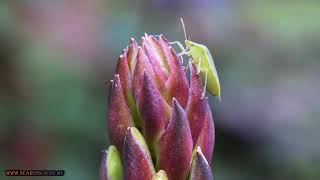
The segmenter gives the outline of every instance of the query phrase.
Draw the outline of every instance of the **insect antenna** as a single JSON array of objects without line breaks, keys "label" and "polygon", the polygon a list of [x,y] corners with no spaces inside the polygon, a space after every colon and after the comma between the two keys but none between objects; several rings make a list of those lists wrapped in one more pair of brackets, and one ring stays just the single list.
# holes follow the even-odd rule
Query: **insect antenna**
[{"label": "insect antenna", "polygon": [[184,22],[182,17],[180,18],[182,25],[185,38],[185,40],[188,40],[187,36]]}]

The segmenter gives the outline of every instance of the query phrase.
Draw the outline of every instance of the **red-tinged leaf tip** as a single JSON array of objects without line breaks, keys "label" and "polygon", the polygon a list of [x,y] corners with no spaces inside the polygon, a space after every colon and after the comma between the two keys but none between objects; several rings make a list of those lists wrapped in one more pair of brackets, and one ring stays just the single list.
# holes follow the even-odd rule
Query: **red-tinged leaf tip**
[{"label": "red-tinged leaf tip", "polygon": [[154,143],[159,137],[161,133],[165,128],[170,117],[170,113],[171,109],[170,107],[163,98],[152,80],[147,72],[144,72],[144,76],[143,81],[141,95],[138,106],[142,121],[142,132],[148,144],[152,147]]},{"label": "red-tinged leaf tip", "polygon": [[198,146],[194,155],[193,158],[190,171],[189,180],[213,180],[213,176],[211,170],[211,169],[206,159],[202,153],[201,150],[202,149]]},{"label": "red-tinged leaf tip", "polygon": [[162,35],[160,35],[159,38],[159,45],[167,62],[169,67],[170,62],[170,56],[169,58],[170,54],[169,56],[170,52],[169,49],[170,45],[167,39]]},{"label": "red-tinged leaf tip", "polygon": [[[156,41],[158,44],[158,39],[154,36],[150,35],[152,36],[149,36],[155,44]],[[160,34],[159,37],[164,35]]]},{"label": "red-tinged leaf tip", "polygon": [[154,72],[152,66],[149,61],[148,58],[141,47],[139,47],[138,50],[137,60],[134,72],[133,79],[133,93],[137,104],[139,104],[139,102],[141,95],[141,91],[143,82],[144,72],[147,72],[150,77],[154,80]]},{"label": "red-tinged leaf tip", "polygon": [[170,46],[171,48],[171,46],[166,38],[162,35],[159,38],[159,44],[158,42],[160,48],[163,55],[163,57],[166,61],[167,65],[169,69],[169,73],[171,70],[171,65],[173,62],[172,63],[171,53],[169,49]]},{"label": "red-tinged leaf tip", "polygon": [[141,37],[141,47],[143,47],[143,46],[146,42],[146,38],[145,37]]},{"label": "red-tinged leaf tip", "polygon": [[123,89],[123,93],[125,94],[126,101],[129,93],[131,93],[132,85],[132,81],[130,71],[127,60],[127,57],[123,54],[121,55],[120,55],[116,69],[116,74],[119,74],[121,80],[121,84]]},{"label": "red-tinged leaf tip", "polygon": [[[150,36],[146,37],[146,40],[149,45],[149,46],[153,50],[148,52],[153,52],[154,59],[159,66],[161,70],[165,75],[167,77],[169,73],[169,66],[167,60],[166,60],[164,52],[163,52],[160,44],[158,40],[153,36]],[[150,56],[149,53],[148,55]]]},{"label": "red-tinged leaf tip", "polygon": [[178,57],[176,53],[174,52],[173,48],[169,47],[170,55],[170,73],[167,81],[164,95],[168,103],[174,96],[185,109],[186,106],[188,101],[189,91],[189,84],[186,76],[186,72],[181,62],[181,57]]},{"label": "red-tinged leaf tip", "polygon": [[169,42],[163,34],[162,33],[159,37],[159,42],[166,45],[167,46],[169,46]]},{"label": "red-tinged leaf tip", "polygon": [[123,93],[126,101],[130,109],[136,126],[139,127],[141,126],[141,122],[134,99],[132,92],[132,79],[129,67],[127,60],[127,58],[124,53],[123,55],[120,55],[117,66],[116,71],[117,74],[119,74],[121,80],[121,84],[123,89]]},{"label": "red-tinged leaf tip", "polygon": [[200,146],[204,155],[209,163],[209,165],[211,164],[214,147],[215,139],[215,129],[212,114],[212,113],[208,104],[207,107],[206,117],[201,130],[199,137],[197,141],[197,146]]},{"label": "red-tinged leaf tip", "polygon": [[[150,42],[158,53],[159,56],[161,60],[162,63],[163,61],[163,65],[165,68],[166,75],[168,75],[169,71],[169,67],[168,62],[165,56],[165,54],[158,39],[157,39],[153,36],[149,36]],[[163,36],[161,33],[160,37]]]},{"label": "red-tinged leaf tip", "polygon": [[160,90],[160,91],[164,88],[167,77],[168,72],[165,66],[163,61],[153,45],[149,37],[145,38],[142,39],[146,39],[145,40],[142,45],[143,48],[145,52],[148,57],[149,61],[151,64],[153,68],[153,70],[155,74],[156,81]]},{"label": "red-tinged leaf tip", "polygon": [[124,169],[125,179],[128,180],[141,180],[139,179],[151,180],[155,173],[155,171],[152,162],[151,156],[146,143],[143,137],[140,133],[135,127],[130,127],[132,128],[128,128],[124,144]]},{"label": "red-tinged leaf tip", "polygon": [[203,98],[202,97],[203,90],[204,90],[201,78],[201,75],[196,71],[198,71],[196,66],[193,61],[190,64],[190,96],[194,96],[194,98],[199,99]]},{"label": "red-tinged leaf tip", "polygon": [[137,55],[138,51],[138,45],[135,39],[133,38],[130,39],[130,43],[127,53],[127,59],[130,71],[133,76],[133,74],[136,62]]},{"label": "red-tinged leaf tip", "polygon": [[113,144],[122,152],[123,141],[124,139],[127,128],[133,126],[133,121],[130,110],[128,107],[124,97],[119,75],[117,73],[114,78],[111,94],[111,98],[109,107],[108,118],[108,122],[109,136],[111,140],[112,144]]},{"label": "red-tinged leaf tip", "polygon": [[169,179],[183,180],[187,177],[189,170],[190,162],[192,154],[192,148],[193,146],[191,134],[188,121],[187,116],[183,108],[176,99],[173,99],[173,110],[171,118],[167,127],[159,141],[157,148],[158,152],[157,157],[157,165],[158,169],[162,169],[166,172]]},{"label": "red-tinged leaf tip", "polygon": [[115,146],[110,146],[107,151],[105,149],[102,153],[102,159],[100,171],[100,180],[122,180],[123,178],[123,170],[122,161],[120,155],[120,153]]},{"label": "red-tinged leaf tip", "polygon": [[208,102],[206,98],[202,98],[203,87],[200,74],[197,73],[197,71],[196,67],[193,62],[190,65],[190,85],[189,98],[187,108],[187,113],[191,130],[192,134],[192,138],[195,146],[198,139],[203,125],[206,117],[207,108]]}]

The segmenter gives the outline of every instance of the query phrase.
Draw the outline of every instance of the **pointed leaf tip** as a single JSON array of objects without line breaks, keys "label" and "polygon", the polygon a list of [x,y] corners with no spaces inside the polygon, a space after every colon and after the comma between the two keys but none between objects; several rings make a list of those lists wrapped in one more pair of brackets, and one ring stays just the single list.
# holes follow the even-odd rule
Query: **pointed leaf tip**
[{"label": "pointed leaf tip", "polygon": [[189,83],[186,76],[186,72],[183,66],[181,61],[181,57],[178,57],[174,51],[170,46],[169,48],[169,52],[168,56],[169,60],[170,73],[167,82],[166,81],[165,96],[167,101],[171,101],[172,97],[175,97],[184,108],[186,107],[188,101],[189,91]]},{"label": "pointed leaf tip", "polygon": [[136,102],[137,105],[139,105],[139,102],[141,98],[141,94],[142,86],[143,82],[144,72],[147,72],[149,76],[150,75],[153,80],[154,78],[154,72],[152,66],[149,61],[148,58],[140,46],[139,48],[137,58],[137,60],[134,71],[133,78],[133,92]]},{"label": "pointed leaf tip", "polygon": [[166,37],[162,34],[159,36],[159,41],[163,41],[162,42],[167,44],[168,46],[169,44],[169,43]]},{"label": "pointed leaf tip", "polygon": [[213,176],[211,170],[211,169],[206,159],[202,153],[201,148],[198,146],[196,149],[194,154],[193,157],[190,171],[189,180],[213,180]]},{"label": "pointed leaf tip", "polygon": [[150,153],[143,137],[140,133],[135,127],[130,127],[132,128],[128,128],[124,144],[124,169],[125,179],[128,180],[137,180],[142,179],[151,180],[155,173]]},{"label": "pointed leaf tip", "polygon": [[202,98],[202,94],[204,90],[202,83],[200,74],[197,73],[197,68],[193,62],[190,65],[190,87],[188,103],[187,108],[187,112],[191,130],[192,134],[192,138],[195,146],[197,142],[206,117],[207,111],[207,107],[208,103],[207,98]]},{"label": "pointed leaf tip", "polygon": [[163,98],[152,80],[149,75],[146,71],[144,71],[142,88],[141,93],[140,99],[138,102],[138,106],[142,121],[142,132],[148,143],[152,148],[154,143],[159,137],[159,136],[163,131],[166,126],[168,121],[170,117],[171,109],[170,107]]},{"label": "pointed leaf tip", "polygon": [[159,89],[163,89],[165,85],[165,83],[167,79],[168,71],[166,63],[164,59],[163,58],[164,55],[163,55],[157,40],[152,38],[152,36],[144,36],[146,37],[142,37],[142,47],[149,60],[149,61],[153,68],[153,70],[155,74],[155,78],[158,85]]},{"label": "pointed leaf tip", "polygon": [[133,121],[131,113],[129,108],[124,97],[121,83],[120,78],[118,74],[115,74],[113,84],[110,96],[111,96],[110,101],[108,116],[108,122],[109,136],[112,144],[114,145],[122,152],[124,138],[126,133],[126,129],[129,127],[133,126]]},{"label": "pointed leaf tip", "polygon": [[126,56],[127,54],[127,59],[129,67],[131,74],[132,76],[133,74],[136,62],[137,55],[138,51],[138,45],[135,39],[133,38],[130,39],[130,43]]},{"label": "pointed leaf tip", "polygon": [[132,92],[132,75],[131,75],[128,63],[127,58],[125,55],[121,55],[119,58],[116,70],[116,73],[118,73],[120,78],[124,96],[129,108],[130,108],[132,115],[134,121],[136,126],[139,127],[141,126],[141,122],[134,99]]},{"label": "pointed leaf tip", "polygon": [[134,38],[132,38],[134,37],[130,38],[130,43],[133,44],[137,44]]},{"label": "pointed leaf tip", "polygon": [[157,167],[164,170],[167,174],[169,179],[183,180],[187,177],[192,153],[192,139],[187,117],[185,112],[183,108],[176,99],[173,99],[173,110],[171,118],[167,127],[159,141],[158,149],[159,153],[157,159]]},{"label": "pointed leaf tip", "polygon": [[213,154],[215,139],[215,129],[212,114],[209,104],[207,106],[207,110],[205,119],[199,136],[196,144],[201,147],[202,152],[206,158],[209,163],[210,166]]}]

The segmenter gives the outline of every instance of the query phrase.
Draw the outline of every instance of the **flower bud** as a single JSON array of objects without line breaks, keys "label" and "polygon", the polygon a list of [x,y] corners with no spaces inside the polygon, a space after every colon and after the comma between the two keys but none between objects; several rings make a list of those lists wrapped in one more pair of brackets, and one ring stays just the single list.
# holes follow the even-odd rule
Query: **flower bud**
[{"label": "flower bud", "polygon": [[142,179],[151,180],[163,180],[207,179],[213,179],[210,167],[214,145],[215,135],[213,119],[207,98],[203,95],[205,90],[202,83],[200,72],[193,62],[189,62],[190,72],[190,81],[188,80],[182,57],[178,55],[164,36],[160,34],[159,39],[145,34],[141,39],[140,46],[132,37],[128,47],[124,49],[118,60],[115,77],[111,82],[109,88],[110,95],[108,99],[108,128],[111,145],[108,151],[103,154],[100,179],[115,179],[138,180]]}]

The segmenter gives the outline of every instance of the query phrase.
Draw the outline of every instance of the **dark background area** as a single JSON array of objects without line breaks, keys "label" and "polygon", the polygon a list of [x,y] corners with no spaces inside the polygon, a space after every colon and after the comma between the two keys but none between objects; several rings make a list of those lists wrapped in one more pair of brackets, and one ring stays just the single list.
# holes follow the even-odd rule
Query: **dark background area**
[{"label": "dark background area", "polygon": [[179,18],[184,17],[187,32],[193,41],[207,45],[215,60],[222,86],[222,102],[218,103],[214,98],[209,97],[216,125],[216,142],[213,163],[213,171],[217,180],[316,180],[320,178],[320,111],[320,82],[320,2],[311,0],[295,1],[197,0],[90,0],[11,0],[0,2],[0,161],[1,179],[6,179],[2,170],[13,168],[66,169],[66,176],[51,179],[73,179],[82,180],[98,178],[100,158],[100,151],[108,145],[107,128],[106,124],[108,83],[114,73],[117,57],[128,44],[131,37],[139,39],[146,32],[150,34],[163,34],[170,40],[184,40]]}]

